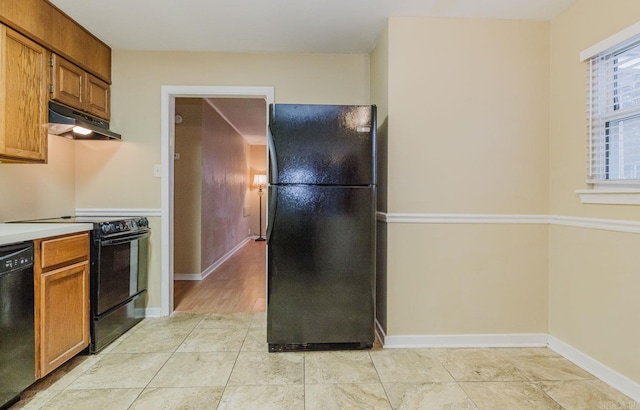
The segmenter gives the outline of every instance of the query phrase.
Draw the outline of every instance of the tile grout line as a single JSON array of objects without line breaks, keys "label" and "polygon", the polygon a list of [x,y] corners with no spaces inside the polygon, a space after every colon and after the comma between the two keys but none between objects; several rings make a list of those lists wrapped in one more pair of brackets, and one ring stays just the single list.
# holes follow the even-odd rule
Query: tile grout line
[{"label": "tile grout line", "polygon": [[[556,403],[562,410],[567,410],[561,404],[557,402],[554,398],[547,394],[547,392],[536,382],[540,382],[541,381],[531,380],[530,376],[527,375],[523,373],[523,375],[527,380],[527,382],[534,384],[543,394],[544,396],[549,398],[552,402]],[[518,368],[520,367],[515,360],[511,357],[502,355],[498,353],[499,357],[500,356],[509,363],[515,367]]]},{"label": "tile grout line", "polygon": [[478,405],[471,397],[468,393],[463,387],[460,383],[460,382],[445,365],[435,353],[433,348],[428,348],[430,352],[450,376],[463,393],[464,393],[469,401],[478,409],[481,409]]},{"label": "tile grout line", "polygon": [[222,403],[222,400],[226,391],[229,386],[229,381],[232,374],[237,364],[239,357],[240,353],[241,353],[251,328],[254,318],[252,317],[248,324],[244,338],[240,346],[235,359],[228,376],[224,386],[223,385],[223,390],[217,405],[215,409],[218,409]]},{"label": "tile grout line", "polygon": [[390,409],[393,409],[393,406],[389,397],[389,395],[387,389],[382,381],[380,374],[371,354],[371,350],[370,350],[366,353],[368,353],[369,357],[378,377],[380,384],[382,387]]},{"label": "tile grout line", "polygon": [[[200,319],[193,327],[184,337],[178,346],[176,346],[167,359],[146,384],[141,390],[140,392],[132,402],[126,410],[130,410],[132,407],[141,396],[148,387],[149,389],[149,384],[157,377],[160,372],[166,365],[169,361],[175,354],[180,347],[184,342],[192,333],[198,325],[202,322],[203,318]],[[105,353],[110,355],[111,352]]]}]

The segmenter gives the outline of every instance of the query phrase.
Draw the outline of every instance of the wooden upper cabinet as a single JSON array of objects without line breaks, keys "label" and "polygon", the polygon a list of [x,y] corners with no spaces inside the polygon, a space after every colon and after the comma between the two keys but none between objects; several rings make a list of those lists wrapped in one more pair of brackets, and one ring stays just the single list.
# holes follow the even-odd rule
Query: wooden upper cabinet
[{"label": "wooden upper cabinet", "polygon": [[108,120],[110,119],[110,86],[109,84],[90,74],[87,74],[86,89],[87,111],[92,114],[101,118]]},{"label": "wooden upper cabinet", "polygon": [[73,64],[54,54],[52,57],[52,78],[51,98],[58,101],[76,108],[82,109],[85,104],[86,72]]},{"label": "wooden upper cabinet", "polygon": [[51,99],[62,103],[74,108],[84,111],[108,121],[110,117],[110,85],[61,57],[53,54],[51,58],[52,74]]},{"label": "wooden upper cabinet", "polygon": [[0,0],[0,21],[31,38],[48,49],[64,57],[73,63],[111,85],[111,48],[96,37],[48,1],[44,0]]},{"label": "wooden upper cabinet", "polygon": [[0,160],[12,162],[46,162],[47,156],[47,104],[48,98],[47,85],[48,81],[47,52],[43,47],[11,29],[0,24]]}]

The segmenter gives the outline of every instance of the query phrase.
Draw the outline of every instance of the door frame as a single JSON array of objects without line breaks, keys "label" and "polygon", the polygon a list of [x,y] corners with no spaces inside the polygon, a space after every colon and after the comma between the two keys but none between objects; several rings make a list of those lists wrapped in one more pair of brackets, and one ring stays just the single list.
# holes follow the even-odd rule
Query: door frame
[{"label": "door frame", "polygon": [[269,105],[274,103],[274,87],[217,86],[168,86],[161,86],[161,316],[168,316],[172,314],[174,306],[174,292],[173,288],[174,274],[174,243],[173,220],[174,203],[173,199],[174,191],[174,164],[175,142],[175,99],[184,97],[201,98],[244,98],[257,97],[266,99],[267,121],[265,135],[267,135],[269,122],[268,109]]}]

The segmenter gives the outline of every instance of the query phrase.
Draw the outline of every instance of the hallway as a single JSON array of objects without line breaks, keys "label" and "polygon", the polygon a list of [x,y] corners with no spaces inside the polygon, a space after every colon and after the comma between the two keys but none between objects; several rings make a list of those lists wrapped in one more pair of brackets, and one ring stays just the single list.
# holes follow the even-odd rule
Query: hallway
[{"label": "hallway", "polygon": [[255,313],[264,312],[266,308],[266,242],[258,242],[251,240],[238,251],[202,281],[174,281],[174,308],[175,312],[190,313]]}]

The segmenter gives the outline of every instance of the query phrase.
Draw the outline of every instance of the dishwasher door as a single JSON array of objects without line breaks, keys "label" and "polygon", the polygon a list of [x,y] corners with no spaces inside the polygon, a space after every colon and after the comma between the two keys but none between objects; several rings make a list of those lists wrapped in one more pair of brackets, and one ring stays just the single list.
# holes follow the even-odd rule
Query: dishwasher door
[{"label": "dishwasher door", "polygon": [[35,343],[34,320],[34,284],[33,261],[34,248],[32,242],[24,242],[17,244],[0,246],[0,409],[6,408],[19,399],[20,393],[35,381]]}]

